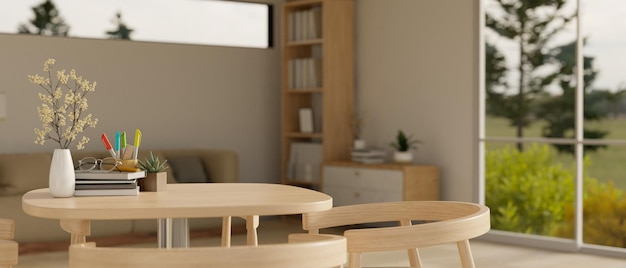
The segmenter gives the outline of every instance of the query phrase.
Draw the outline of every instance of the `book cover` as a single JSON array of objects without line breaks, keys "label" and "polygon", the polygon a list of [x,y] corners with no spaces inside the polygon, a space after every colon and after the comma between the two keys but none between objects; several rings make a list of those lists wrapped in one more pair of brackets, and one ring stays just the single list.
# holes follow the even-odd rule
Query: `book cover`
[{"label": "book cover", "polygon": [[75,190],[81,190],[104,189],[135,189],[138,185],[136,180],[133,180],[129,181],[119,181],[116,183],[109,183],[107,182],[103,183],[100,181],[89,181],[95,183],[89,183],[81,184],[79,183],[75,184]]},{"label": "book cover", "polygon": [[116,171],[106,172],[100,172],[94,171],[84,172],[76,171],[75,176],[77,180],[85,179],[96,180],[130,180],[140,178],[144,178],[146,175],[145,171],[129,172],[120,172]]},{"label": "book cover", "polygon": [[96,189],[84,190],[76,189],[74,193],[74,196],[135,196],[139,194],[139,187],[135,187],[134,189]]}]

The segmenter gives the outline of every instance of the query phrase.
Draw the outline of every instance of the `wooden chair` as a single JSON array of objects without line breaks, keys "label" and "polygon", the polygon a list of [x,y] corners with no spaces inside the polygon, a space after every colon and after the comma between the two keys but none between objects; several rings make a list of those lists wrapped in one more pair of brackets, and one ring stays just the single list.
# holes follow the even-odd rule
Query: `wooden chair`
[{"label": "wooden chair", "polygon": [[138,267],[218,267],[241,268],[245,267],[266,268],[296,267],[303,268],[319,268],[342,267],[346,260],[346,238],[339,236],[331,235],[290,234],[289,243],[254,246],[209,247],[175,248],[170,249],[156,248],[132,248],[110,247],[97,247],[93,242],[71,245],[69,251],[69,267],[73,268]]},{"label": "wooden chair", "polygon": [[[470,248],[469,239],[482,235],[490,229],[490,223],[489,208],[480,204],[446,201],[405,201],[399,202],[374,203],[335,207],[327,211],[307,213],[303,215],[303,229],[312,234],[317,234],[324,228],[370,223],[391,222],[399,222],[400,226],[348,229],[343,233],[348,242],[349,268],[361,268],[361,253],[400,250],[407,250],[411,267],[422,267],[417,248],[449,243],[457,243],[462,266],[466,268],[475,267],[473,258]],[[416,221],[420,221],[420,224],[412,224]]]},{"label": "wooden chair", "polygon": [[17,264],[18,260],[18,242],[13,241],[15,224],[14,220],[8,219],[0,219],[0,268],[11,267]]}]

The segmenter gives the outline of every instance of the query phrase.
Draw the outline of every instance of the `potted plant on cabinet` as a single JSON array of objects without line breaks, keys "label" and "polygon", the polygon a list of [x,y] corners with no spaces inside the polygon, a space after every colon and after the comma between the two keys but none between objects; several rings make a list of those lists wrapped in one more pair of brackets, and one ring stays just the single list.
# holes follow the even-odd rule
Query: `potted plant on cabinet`
[{"label": "potted plant on cabinet", "polygon": [[165,171],[168,167],[165,165],[168,162],[165,159],[162,163],[156,155],[155,157],[151,151],[148,157],[143,161],[139,160],[138,162],[141,169],[147,173],[145,178],[139,180],[140,186],[140,191],[156,192],[161,191],[165,191],[167,186],[167,174]]},{"label": "potted plant on cabinet", "polygon": [[363,123],[363,116],[355,113],[353,116],[352,120],[353,140],[353,149],[356,150],[361,150],[366,148],[366,141],[361,137],[364,124]]},{"label": "potted plant on cabinet", "polygon": [[394,162],[405,163],[409,163],[413,161],[413,153],[409,150],[413,149],[417,149],[417,145],[421,142],[419,140],[415,139],[411,136],[406,136],[402,130],[398,130],[398,132],[396,136],[396,140],[390,144],[396,150],[393,155]]}]

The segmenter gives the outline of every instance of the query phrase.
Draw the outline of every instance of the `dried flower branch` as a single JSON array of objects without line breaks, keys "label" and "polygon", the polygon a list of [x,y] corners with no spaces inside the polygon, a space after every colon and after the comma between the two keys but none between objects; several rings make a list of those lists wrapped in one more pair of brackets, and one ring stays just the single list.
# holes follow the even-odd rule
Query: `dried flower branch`
[{"label": "dried flower branch", "polygon": [[[42,122],[42,128],[34,128],[36,136],[35,143],[43,145],[46,140],[52,140],[58,143],[61,149],[67,149],[87,127],[95,127],[98,121],[92,114],[84,114],[88,107],[86,96],[88,92],[94,92],[96,85],[95,81],[91,83],[87,80],[77,75],[73,68],[68,75],[65,69],[56,72],[56,81],[54,81],[52,68],[55,63],[55,59],[47,59],[43,66],[43,71],[47,74],[47,78],[38,74],[32,75],[28,75],[30,82],[43,88],[44,92],[40,92],[38,95],[42,103],[37,109],[39,117]],[[89,142],[89,137],[82,136],[81,140],[76,144],[78,150],[83,149],[85,144]]]}]

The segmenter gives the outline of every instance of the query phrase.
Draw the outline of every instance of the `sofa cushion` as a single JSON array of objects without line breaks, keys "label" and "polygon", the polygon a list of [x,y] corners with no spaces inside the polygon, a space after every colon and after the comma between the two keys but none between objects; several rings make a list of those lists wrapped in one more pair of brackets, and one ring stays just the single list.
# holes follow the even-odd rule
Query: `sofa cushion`
[{"label": "sofa cushion", "polygon": [[190,156],[181,156],[177,157],[171,157],[167,159],[170,167],[177,182],[186,183],[202,183],[210,181],[207,175],[203,161],[200,157]]},{"label": "sofa cushion", "polygon": [[48,182],[49,168],[52,158],[52,153],[18,153],[14,154],[2,154],[0,157],[0,184],[8,187],[0,187],[0,195],[11,195],[22,194],[34,189],[43,188],[48,188]]}]

